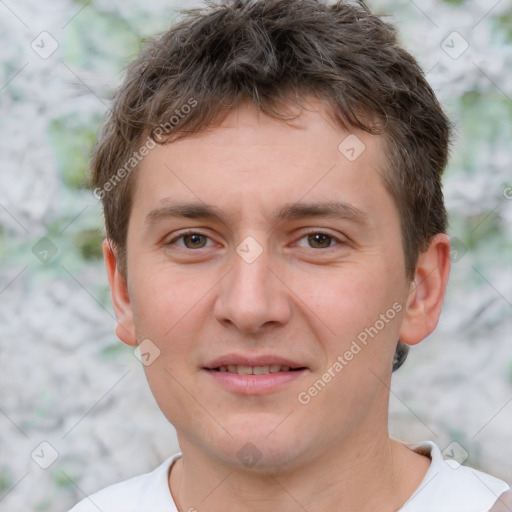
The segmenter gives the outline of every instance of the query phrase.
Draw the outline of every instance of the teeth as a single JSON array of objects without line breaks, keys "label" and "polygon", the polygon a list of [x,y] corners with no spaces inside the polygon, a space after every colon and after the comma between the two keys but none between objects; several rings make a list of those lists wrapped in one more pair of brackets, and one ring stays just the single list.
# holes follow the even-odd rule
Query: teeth
[{"label": "teeth", "polygon": [[219,371],[222,372],[236,373],[242,375],[262,375],[272,373],[283,372],[287,372],[291,370],[289,366],[274,365],[258,366],[253,367],[241,365],[225,365],[219,367]]},{"label": "teeth", "polygon": [[253,367],[252,372],[255,376],[256,375],[268,374],[269,372],[270,367],[268,366],[259,366],[257,367]]}]

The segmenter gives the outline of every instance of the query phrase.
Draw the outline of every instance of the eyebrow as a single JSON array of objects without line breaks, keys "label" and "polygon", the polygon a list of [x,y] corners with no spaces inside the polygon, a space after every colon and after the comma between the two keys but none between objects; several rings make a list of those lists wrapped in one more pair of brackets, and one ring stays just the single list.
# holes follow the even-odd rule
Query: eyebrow
[{"label": "eyebrow", "polygon": [[[311,217],[321,217],[348,220],[361,225],[368,225],[368,216],[364,211],[348,203],[333,200],[332,201],[307,203],[298,202],[285,204],[277,213],[276,218],[278,221],[299,219]],[[145,223],[150,226],[155,224],[162,220],[169,218],[175,218],[206,219],[215,220],[225,223],[223,216],[222,210],[214,206],[203,203],[189,202],[187,203],[172,203],[153,210],[146,216]],[[169,203],[171,199],[164,199],[162,203]]]}]

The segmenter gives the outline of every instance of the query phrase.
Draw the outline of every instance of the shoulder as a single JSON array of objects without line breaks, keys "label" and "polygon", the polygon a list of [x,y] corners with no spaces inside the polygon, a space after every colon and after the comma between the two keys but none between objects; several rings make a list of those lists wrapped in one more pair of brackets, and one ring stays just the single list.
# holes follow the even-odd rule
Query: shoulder
[{"label": "shoulder", "polygon": [[498,499],[490,510],[489,512],[510,512],[512,509],[512,490],[509,490],[503,493]]},{"label": "shoulder", "polygon": [[145,486],[148,476],[145,474],[106,487],[84,498],[72,508],[69,512],[96,512],[101,509],[104,512],[109,512],[113,509],[112,507],[115,503],[119,511],[127,512],[132,511],[133,503],[140,495],[142,490]]},{"label": "shoulder", "polygon": [[150,510],[154,512],[172,512],[176,510],[168,485],[168,473],[173,462],[182,454],[176,454],[166,460],[152,472],[137,476],[104,488],[84,498],[68,512],[96,512],[100,510],[104,512],[138,512],[142,510]]},{"label": "shoulder", "polygon": [[[430,512],[434,510],[438,512],[452,512],[456,510],[468,512],[495,512],[492,506],[499,506],[500,501],[499,497],[510,491],[510,486],[505,482],[493,476],[468,466],[464,466],[452,459],[445,459],[438,446],[430,441],[408,446],[419,453],[431,456],[431,465],[424,479],[419,487],[399,512]],[[505,505],[504,511],[508,512],[512,510]],[[502,512],[501,508],[497,508],[496,512]],[[510,500],[510,495],[506,498]]]}]

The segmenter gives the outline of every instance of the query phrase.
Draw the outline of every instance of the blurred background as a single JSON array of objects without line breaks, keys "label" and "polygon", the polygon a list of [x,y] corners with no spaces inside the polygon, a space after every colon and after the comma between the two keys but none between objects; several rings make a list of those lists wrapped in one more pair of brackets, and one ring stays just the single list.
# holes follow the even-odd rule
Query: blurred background
[{"label": "blurred background", "polygon": [[[114,0],[0,0],[0,408],[0,511],[66,511],[81,498],[109,484],[153,469],[164,459],[178,450],[174,429],[160,413],[147,386],[141,364],[114,334],[115,320],[101,254],[103,223],[100,205],[84,183],[91,147],[126,65],[136,56],[144,39],[167,29],[177,16],[177,9],[199,2]],[[405,441],[434,440],[448,456],[512,482],[512,1],[456,0],[393,1],[377,0],[366,3],[397,26],[403,44],[419,61],[457,129],[444,185],[452,240],[452,274],[441,322],[435,333],[411,351],[405,365],[394,375],[391,388],[390,429],[393,436]]]}]

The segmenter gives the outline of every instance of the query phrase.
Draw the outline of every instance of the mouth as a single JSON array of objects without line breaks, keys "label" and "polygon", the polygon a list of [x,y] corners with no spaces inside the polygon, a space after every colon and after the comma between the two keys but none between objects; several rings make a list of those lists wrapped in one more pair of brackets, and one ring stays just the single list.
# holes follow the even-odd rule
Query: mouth
[{"label": "mouth", "polygon": [[249,356],[238,354],[232,354],[218,358],[202,369],[209,378],[211,382],[232,393],[240,395],[261,395],[273,393],[285,389],[294,382],[303,378],[311,372],[309,368],[294,361],[273,355]]},{"label": "mouth", "polygon": [[232,373],[240,375],[265,375],[274,373],[289,372],[304,370],[307,368],[305,367],[292,367],[284,365],[275,364],[273,365],[255,366],[251,366],[230,364],[208,369],[212,371]]}]

